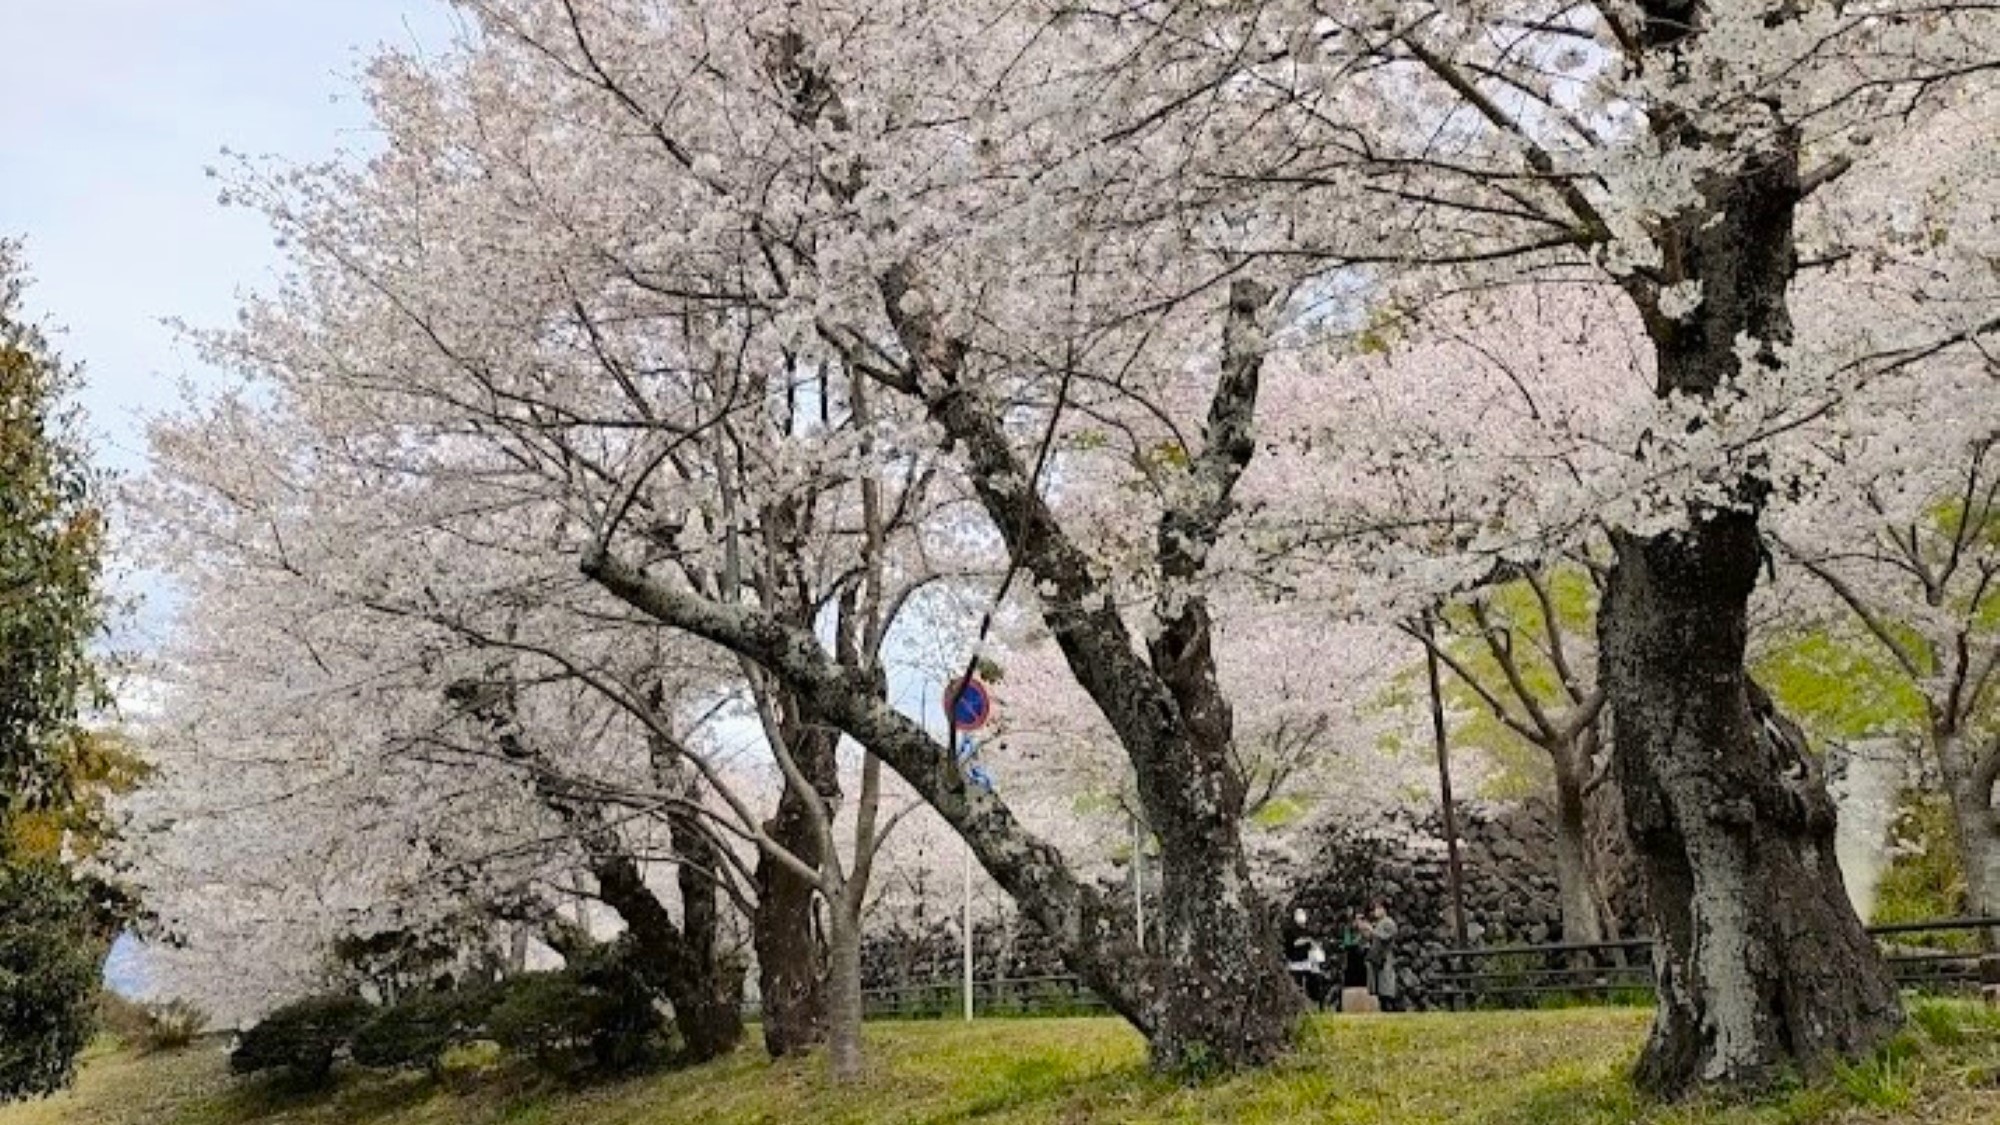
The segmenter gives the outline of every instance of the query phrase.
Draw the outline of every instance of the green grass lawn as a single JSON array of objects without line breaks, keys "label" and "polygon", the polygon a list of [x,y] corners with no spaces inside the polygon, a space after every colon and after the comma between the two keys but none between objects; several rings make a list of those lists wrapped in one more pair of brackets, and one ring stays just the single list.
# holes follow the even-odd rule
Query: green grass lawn
[{"label": "green grass lawn", "polygon": [[92,1053],[75,1091],[45,1102],[0,1109],[0,1125],[242,1125],[251,1121],[308,1125],[666,1125],[670,1123],[871,1123],[1180,1122],[1485,1123],[1515,1125],[1928,1122],[1949,1125],[2000,1124],[2000,1014],[1957,1003],[1919,1006],[1911,1029],[1884,1056],[1819,1085],[1789,1089],[1753,1105],[1648,1106],[1631,1094],[1624,1076],[1646,1028],[1647,1012],[1626,1009],[1319,1018],[1311,1025],[1300,1053],[1275,1070],[1189,1088],[1147,1074],[1139,1037],[1109,1018],[871,1024],[871,1075],[859,1087],[829,1088],[819,1059],[775,1065],[752,1047],[710,1066],[572,1091],[507,1072],[447,1081],[350,1075],[331,1093],[306,1097],[232,1079],[214,1047],[144,1059],[106,1048]]}]

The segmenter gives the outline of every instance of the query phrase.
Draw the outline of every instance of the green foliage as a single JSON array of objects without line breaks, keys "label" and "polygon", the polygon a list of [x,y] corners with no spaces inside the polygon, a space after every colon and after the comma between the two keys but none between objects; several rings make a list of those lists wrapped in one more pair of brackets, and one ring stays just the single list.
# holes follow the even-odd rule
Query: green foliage
[{"label": "green foliage", "polygon": [[1922,694],[1873,638],[1817,627],[1778,633],[1753,662],[1753,674],[1765,686],[1784,713],[1798,722],[1816,744],[1872,737],[1917,734],[1923,730],[1925,710]]},{"label": "green foliage", "polygon": [[2000,1066],[2000,1008],[1937,998],[1920,998],[1909,1006],[1910,1023],[1934,1044],[1949,1048],[1976,1046],[1985,1047],[1994,1054],[1994,1063]]},{"label": "green foliage", "polygon": [[15,243],[0,240],[0,1100],[52,1091],[67,1082],[94,1023],[94,997],[113,896],[63,870],[60,859],[92,850],[103,831],[102,807],[78,796],[85,784],[118,774],[99,739],[82,728],[80,716],[106,699],[89,647],[102,622],[104,601],[98,589],[103,549],[103,520],[77,417],[70,400],[77,374],[54,354],[36,326],[21,320],[20,301],[25,283]]},{"label": "green foliage", "polygon": [[[1965,911],[1967,894],[1948,799],[1940,794],[1910,791],[1903,793],[1890,834],[1899,846],[1877,885],[1870,924],[1885,925],[1961,916]],[[1967,932],[1901,935],[1896,939],[1899,944],[1966,952],[1976,946],[1976,939]]]},{"label": "green foliage", "polygon": [[662,1046],[666,1025],[643,982],[614,955],[557,972],[521,974],[497,985],[500,994],[487,1020],[487,1033],[508,1050],[528,1057],[545,1069],[563,1073],[587,1068],[610,1072],[629,1069],[651,1059]]},{"label": "green foliage", "polygon": [[352,1045],[353,1061],[363,1066],[384,1069],[418,1069],[437,1072],[448,1049],[471,1042],[483,1034],[486,1020],[500,997],[492,988],[479,988],[417,993],[379,1012],[356,1032]]},{"label": "green foliage", "polygon": [[0,825],[10,839],[19,814],[61,805],[70,791],[75,763],[89,752],[77,744],[85,736],[78,722],[81,711],[103,701],[102,683],[87,647],[101,625],[104,604],[98,588],[104,539],[103,519],[95,498],[96,486],[74,409],[67,404],[77,375],[53,353],[37,327],[20,319],[20,299],[25,284],[14,243],[0,241]]},{"label": "green foliage", "polygon": [[478,1074],[490,1072],[499,1068],[504,1058],[504,1049],[494,1040],[481,1038],[449,1047],[442,1054],[439,1061],[439,1071],[446,1073]]},{"label": "green foliage", "polygon": [[1310,812],[1310,805],[1303,799],[1291,796],[1279,796],[1266,803],[1249,818],[1257,827],[1269,830],[1277,830],[1299,822]]},{"label": "green foliage", "polygon": [[[1544,709],[1560,715],[1572,705],[1554,662],[1547,654],[1551,636],[1559,636],[1572,660],[1588,657],[1594,646],[1597,592],[1587,570],[1568,564],[1553,568],[1541,579],[1549,610],[1527,580],[1519,579],[1483,591],[1488,622],[1499,631],[1524,686]],[[1514,732],[1477,691],[1447,668],[1439,669],[1450,725],[1451,746],[1481,749],[1495,766],[1478,795],[1495,800],[1516,800],[1547,791],[1552,782],[1549,753]],[[1500,662],[1485,639],[1471,607],[1462,604],[1445,607],[1438,636],[1446,653],[1488,692],[1505,703],[1514,717],[1525,722],[1528,713],[1518,700]],[[1413,693],[1416,704],[1428,705],[1424,691]],[[1415,686],[1421,688],[1421,669],[1417,669]]]},{"label": "green foliage", "polygon": [[280,1069],[307,1086],[321,1085],[329,1075],[337,1055],[350,1044],[356,1032],[375,1015],[376,1009],[358,996],[342,994],[309,997],[278,1008],[242,1035],[229,1060],[233,1071],[246,1074]]},{"label": "green foliage", "polygon": [[51,1093],[70,1082],[76,1057],[96,1032],[95,1001],[104,948],[92,932],[93,906],[81,885],[62,867],[45,861],[20,864],[0,863],[0,1101]]},{"label": "green foliage", "polygon": [[1909,1109],[1915,1100],[1916,1092],[1908,1050],[1899,1048],[1900,1041],[1873,1058],[1857,1064],[1836,1064],[1833,1075],[1838,1086],[1854,1103],[1874,1109],[1901,1111]]}]

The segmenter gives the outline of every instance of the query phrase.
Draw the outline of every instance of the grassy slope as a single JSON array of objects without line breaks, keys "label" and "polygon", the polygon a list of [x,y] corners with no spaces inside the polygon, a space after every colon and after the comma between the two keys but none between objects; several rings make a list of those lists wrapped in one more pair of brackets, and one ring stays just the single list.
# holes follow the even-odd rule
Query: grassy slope
[{"label": "grassy slope", "polygon": [[76,1090],[57,1100],[0,1110],[0,1125],[241,1125],[248,1122],[385,1125],[650,1125],[666,1123],[1058,1122],[1172,1122],[1489,1123],[1493,1125],[1593,1125],[1639,1121],[1667,1125],[1922,1121],[1950,1125],[2000,1123],[2000,1015],[1961,1006],[1930,1006],[1895,1051],[1826,1085],[1789,1091],[1755,1107],[1643,1107],[1627,1089],[1623,1074],[1645,1029],[1646,1013],[1628,1010],[1333,1018],[1315,1022],[1298,1057],[1275,1071],[1189,1089],[1147,1075],[1138,1038],[1110,1020],[1039,1020],[870,1025],[871,1077],[857,1089],[828,1089],[816,1062],[774,1065],[752,1049],[700,1070],[657,1075],[575,1093],[493,1077],[453,1091],[419,1079],[350,1078],[335,1094],[306,1099],[230,1082],[214,1049],[148,1059],[101,1051],[91,1059]]}]

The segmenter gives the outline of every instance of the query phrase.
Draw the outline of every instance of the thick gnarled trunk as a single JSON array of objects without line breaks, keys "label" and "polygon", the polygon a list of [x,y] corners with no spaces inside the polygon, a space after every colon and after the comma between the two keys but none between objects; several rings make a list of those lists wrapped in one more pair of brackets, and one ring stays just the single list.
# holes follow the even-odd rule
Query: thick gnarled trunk
[{"label": "thick gnarled trunk", "polygon": [[1601,620],[1603,676],[1614,716],[1613,764],[1656,938],[1658,1008],[1636,1075],[1643,1089],[1677,1097],[1700,1084],[1761,1086],[1794,1066],[1809,1071],[1871,1051],[1898,1028],[1902,1015],[1893,979],[1848,902],[1834,853],[1835,811],[1818,768],[1795,728],[1780,718],[1743,668],[1748,600],[1761,558],[1754,515],[1723,512],[1698,520],[1688,532],[1647,539],[1621,534]]},{"label": "thick gnarled trunk", "polygon": [[1253,888],[1235,825],[1181,823],[1160,832],[1162,884],[1160,923],[1165,961],[1158,963],[1157,1014],[1151,1039],[1152,1060],[1158,1069],[1191,1073],[1267,1065],[1289,1050],[1300,1010],[1298,992],[1285,972],[1272,915]]},{"label": "thick gnarled trunk", "polygon": [[[1601,681],[1613,715],[1612,762],[1655,936],[1657,1015],[1636,1074],[1642,1089],[1675,1097],[1705,1085],[1755,1089],[1794,1068],[1812,1071],[1867,1054],[1894,1033],[1903,1018],[1894,980],[1850,904],[1834,855],[1835,811],[1818,766],[1797,727],[1784,720],[1744,668],[1748,603],[1763,557],[1757,514],[1772,484],[1755,459],[1735,466],[1722,503],[1689,501],[1687,529],[1649,537],[1614,532],[1615,559],[1600,616]],[[1652,115],[1651,128],[1662,149],[1727,158],[1700,188],[1701,201],[1660,223],[1653,237],[1665,268],[1659,283],[1697,284],[1700,300],[1692,310],[1666,310],[1658,284],[1639,273],[1623,279],[1655,347],[1657,394],[1706,399],[1731,386],[1753,390],[1782,369],[1793,329],[1787,298],[1796,267],[1795,214],[1806,191],[1797,132],[1780,127],[1752,152],[1726,152],[1738,140],[1702,132],[1669,104]],[[1674,0],[1643,0],[1641,39],[1663,63],[1707,31],[1701,7]]]},{"label": "thick gnarled trunk", "polygon": [[664,905],[645,884],[637,864],[627,856],[600,851],[593,854],[592,870],[598,882],[600,896],[626,924],[639,976],[672,1005],[675,1025],[681,1036],[683,1059],[701,1063],[731,1052],[742,1039],[741,978],[713,956],[715,912],[712,900],[705,912],[698,906],[688,920],[706,931],[692,937],[674,924]]},{"label": "thick gnarled trunk", "polygon": [[742,968],[725,961],[718,948],[721,917],[719,880],[722,876],[716,842],[689,813],[670,816],[670,840],[679,859],[677,879],[683,910],[680,960],[666,975],[676,1023],[688,1057],[699,1062],[733,1051],[742,1038]]},{"label": "thick gnarled trunk", "polygon": [[[679,926],[645,881],[641,868],[597,805],[581,799],[544,763],[539,752],[522,738],[515,713],[514,685],[503,675],[490,682],[466,680],[447,687],[445,697],[486,728],[506,759],[529,766],[537,795],[574,834],[598,883],[599,896],[626,924],[635,959],[633,969],[652,991],[670,1002],[686,1059],[703,1062],[732,1051],[742,1037],[741,1002],[742,974],[718,959],[716,942],[719,925],[720,856],[713,841],[689,812],[671,814],[669,831],[679,862],[678,878],[684,899],[684,926]],[[674,755],[658,744],[652,748],[655,768],[664,782],[674,785]],[[580,952],[588,934],[577,933],[570,945]]]}]

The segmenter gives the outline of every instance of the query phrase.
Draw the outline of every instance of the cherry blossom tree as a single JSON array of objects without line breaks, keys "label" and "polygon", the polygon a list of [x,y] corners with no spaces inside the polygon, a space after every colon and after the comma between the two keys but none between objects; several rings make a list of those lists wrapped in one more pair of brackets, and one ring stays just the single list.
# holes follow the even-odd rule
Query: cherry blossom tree
[{"label": "cherry blossom tree", "polygon": [[[1465,543],[1492,557],[1558,530],[1606,526],[1614,555],[1600,618],[1600,681],[1613,722],[1612,762],[1660,944],[1658,1018],[1638,1072],[1646,1089],[1673,1095],[1703,1084],[1757,1084],[1783,1066],[1865,1053],[1894,1030],[1901,1013],[1887,972],[1848,904],[1832,859],[1833,809],[1806,748],[1743,670],[1748,601],[1762,562],[1759,513],[1812,467],[1772,459],[1770,438],[1827,421],[1850,389],[1990,333],[1995,326],[1961,303],[1917,323],[1854,323],[1831,335],[1802,335],[1792,310],[1803,204],[1843,176],[1887,123],[1922,118],[1994,64],[1995,17],[1984,5],[1701,4],[1671,0],[1596,5],[1375,3],[1340,7],[1300,4],[1103,7],[1098,15],[1153,26],[1154,73],[1196,50],[1213,60],[1205,88],[1229,87],[1270,109],[1262,133],[1194,156],[1218,196],[1257,193],[1262,214],[1290,224],[1267,228],[1266,254],[1377,268],[1407,305],[1444,291],[1530,282],[1597,289],[1619,303],[1642,336],[1656,403],[1632,416],[1587,489],[1600,497],[1589,510],[1512,511],[1504,535]],[[1171,96],[1134,125],[1149,129],[1181,115]],[[1845,230],[1848,240],[1886,242],[1884,230]]]},{"label": "cherry blossom tree", "polygon": [[[1809,756],[1742,667],[1762,510],[1806,475],[1770,439],[1825,426],[1848,391],[1980,338],[1989,326],[1954,306],[1921,320],[1802,333],[1791,310],[1801,205],[1844,177],[1873,129],[1893,115],[1920,116],[1994,55],[1983,7],[1699,6],[1674,0],[1601,6],[1264,3],[697,5],[655,0],[472,0],[467,40],[444,59],[383,58],[371,89],[388,151],[371,163],[233,180],[293,247],[297,278],[220,347],[285,401],[303,458],[369,468],[365,488],[417,506],[369,519],[354,595],[583,681],[654,738],[677,734],[649,692],[653,647],[575,641],[580,621],[627,641],[650,623],[746,680],[798,817],[766,827],[738,801],[723,819],[836,909],[835,971],[850,973],[871,832],[844,868],[830,841],[831,793],[810,763],[845,734],[938,812],[1094,989],[1147,1035],[1161,1067],[1259,1065],[1287,1049],[1297,1008],[1243,844],[1251,788],[1221,643],[1250,589],[1295,597],[1303,560],[1336,544],[1384,589],[1387,622],[1601,534],[1614,554],[1599,620],[1599,689],[1614,718],[1612,762],[1662,942],[1660,1015],[1640,1075],[1656,1091],[1738,1082],[1872,1048],[1899,1019],[1894,993],[1831,868],[1831,808]],[[967,784],[947,746],[890,701],[882,650],[903,595],[932,581],[939,551],[992,578],[991,604],[1033,613],[1128,764],[1166,876],[1162,949],[1135,950],[1122,915],[1006,798]],[[1546,424],[1511,426],[1479,450],[1443,445],[1406,402],[1453,392],[1356,376],[1315,380],[1315,340],[1367,348],[1383,331],[1491,308],[1487,290],[1565,294],[1522,317],[1541,332],[1585,306],[1605,369]],[[1317,394],[1416,442],[1281,458],[1259,425]],[[1397,512],[1398,463],[1500,464],[1446,489],[1446,502]],[[1541,370],[1513,370],[1498,366],[1537,423]],[[525,564],[530,581],[465,581],[498,557]],[[1282,425],[1300,445],[1353,430]],[[430,572],[458,578],[441,596],[410,579]],[[1810,956],[1778,955],[1778,941],[1804,934]],[[483,702],[458,718],[512,722]],[[720,798],[726,779],[685,754]],[[1339,602],[1339,573],[1307,594]]]},{"label": "cherry blossom tree", "polygon": [[[1229,702],[1217,684],[1203,574],[1246,463],[1263,348],[1288,281],[1253,278],[1230,249],[1242,224],[1223,215],[1191,232],[1149,207],[1173,162],[1145,150],[1061,159],[1085,137],[1061,116],[1099,105],[1084,24],[913,4],[857,14],[809,7],[732,10],[536,2],[471,5],[479,32],[447,66],[392,59],[380,67],[378,106],[391,151],[372,168],[234,188],[267,208],[301,256],[301,287],[253,313],[236,355],[282,373],[310,420],[359,450],[423,457],[411,435],[431,435],[425,475],[553,502],[548,551],[642,614],[746,658],[775,679],[811,720],[844,730],[938,808],[1097,990],[1151,1036],[1161,1065],[1259,1063],[1286,1046],[1296,1003],[1247,869],[1239,832],[1247,786],[1237,767]],[[1161,843],[1168,888],[1164,952],[1136,957],[1114,911],[996,797],[967,787],[947,748],[887,702],[879,666],[849,660],[813,630],[749,583],[709,585],[752,529],[794,554],[767,505],[829,476],[858,474],[904,490],[937,471],[966,533],[1029,583],[1067,663],[1124,744]],[[1069,409],[1109,419],[1118,440],[1153,449],[1156,493],[1136,508],[1154,544],[1129,570],[1099,556],[1044,493],[1042,449]],[[819,436],[792,429],[751,457],[692,462],[704,440],[777,401],[810,403],[847,423]],[[761,500],[756,516],[731,506],[725,471]],[[842,539],[857,574],[870,568],[867,535]],[[873,619],[866,577],[853,589],[860,622]],[[992,119],[972,135],[955,111]]]},{"label": "cherry blossom tree", "polygon": [[[1521,749],[1548,762],[1525,767],[1551,782],[1565,935],[1574,942],[1603,940],[1619,825],[1603,736],[1595,620],[1609,553],[1600,533],[1551,526],[1613,499],[1597,489],[1622,475],[1609,445],[1632,411],[1645,409],[1650,395],[1637,328],[1603,293],[1564,286],[1523,285],[1437,297],[1374,311],[1336,352],[1315,348],[1281,366],[1267,397],[1270,484],[1258,490],[1247,533],[1245,571],[1293,603],[1395,624],[1407,668],[1411,650],[1435,649],[1453,699],[1455,749],[1479,749],[1519,763]],[[1308,356],[1327,364],[1331,372],[1315,372]]]},{"label": "cherry blossom tree", "polygon": [[[2000,642],[1994,637],[1996,582],[2000,582],[1995,516],[1996,363],[1992,344],[1975,339],[1973,348],[1923,355],[1904,378],[1879,381],[1864,391],[1820,489],[1772,528],[1780,559],[1803,569],[1819,592],[1820,621],[1861,635],[1922,706],[1921,732],[1950,800],[1972,912],[1984,915],[2000,908],[2000,824],[1993,790],[2000,773],[1992,704]],[[1889,244],[1872,252],[1837,244],[1842,260],[1832,279],[1848,294],[1824,315],[1854,317],[1858,312],[1934,325],[1940,335],[1966,316],[1976,317],[2000,297],[1990,266],[2000,255],[1992,234],[1994,199],[2000,195],[2000,163],[1972,138],[1990,132],[2000,111],[2000,97],[1988,82],[1896,140],[1883,159],[1862,163],[1827,200],[1824,222],[1835,230],[1866,225],[1891,231]]]}]

